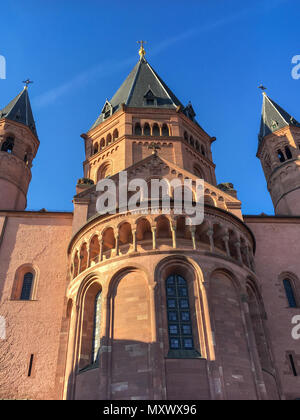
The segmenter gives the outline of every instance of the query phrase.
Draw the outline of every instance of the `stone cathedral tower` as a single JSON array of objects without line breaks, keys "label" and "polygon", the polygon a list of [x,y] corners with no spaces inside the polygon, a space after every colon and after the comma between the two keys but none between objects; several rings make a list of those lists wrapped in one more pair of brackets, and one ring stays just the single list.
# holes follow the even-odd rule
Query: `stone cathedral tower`
[{"label": "stone cathedral tower", "polygon": [[263,104],[261,124],[259,136],[259,143],[257,155],[261,161],[267,182],[269,192],[270,192],[274,206],[275,214],[280,215],[300,215],[300,124],[277,104],[263,92]]},{"label": "stone cathedral tower", "polygon": [[[96,121],[89,131],[82,135],[85,145],[84,177],[77,183],[77,194],[74,198],[73,236],[68,248],[70,263],[69,283],[67,291],[69,328],[72,332],[64,349],[67,353],[67,366],[65,374],[65,398],[126,399],[172,399],[277,398],[278,394],[275,372],[260,313],[260,298],[254,270],[255,239],[243,220],[240,202],[231,184],[216,185],[215,170],[210,146],[215,139],[206,133],[195,119],[195,112],[191,104],[183,105],[148,63],[141,47],[139,61],[111,100],[106,100]],[[118,173],[126,169],[129,180],[138,177],[149,182],[152,178],[185,179],[203,178],[205,182],[205,219],[201,225],[191,228],[185,224],[185,214],[155,214],[141,215],[128,213],[100,216],[96,211],[96,182],[108,176],[118,183]],[[153,142],[160,151],[153,153]]]},{"label": "stone cathedral tower", "polygon": [[0,200],[0,208],[8,210],[23,210],[26,208],[28,187],[31,179],[31,170],[32,162],[37,152],[39,145],[37,134],[30,104],[27,86],[25,86],[22,92],[5,107],[0,112],[0,189],[1,193]]},{"label": "stone cathedral tower", "polygon": [[[231,183],[217,184],[211,146],[215,140],[199,124],[192,104],[183,104],[149,64],[142,45],[139,60],[117,92],[99,108],[96,120],[89,130],[81,135],[84,147],[83,177],[77,181],[73,212],[25,211],[27,191],[31,176],[31,165],[39,144],[26,88],[0,112],[0,399],[27,399],[168,400],[300,399],[300,360],[299,343],[291,333],[293,316],[300,314],[300,286],[299,237],[300,233],[299,182],[299,124],[265,94],[258,151],[277,215],[243,215],[237,193]],[[108,178],[115,181],[118,196],[123,187],[119,183],[120,171],[127,171],[128,183],[138,178],[145,180],[150,187],[152,179],[183,180],[190,179],[194,202],[196,180],[204,179],[204,222],[195,226],[186,225],[187,213],[178,214],[174,211],[176,187],[167,190],[172,210],[165,215],[158,200],[155,213],[150,200],[147,214],[126,211],[117,204],[117,213],[104,215],[97,212],[97,181]]]}]

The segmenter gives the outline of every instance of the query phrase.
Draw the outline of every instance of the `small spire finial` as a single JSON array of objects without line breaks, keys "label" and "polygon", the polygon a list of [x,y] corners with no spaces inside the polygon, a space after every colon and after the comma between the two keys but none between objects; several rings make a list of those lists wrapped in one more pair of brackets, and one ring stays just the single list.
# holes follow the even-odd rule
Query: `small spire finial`
[{"label": "small spire finial", "polygon": [[144,48],[144,44],[148,43],[147,42],[142,40],[141,41],[137,41],[138,44],[140,44],[139,54],[141,59],[144,58],[144,57],[146,53]]},{"label": "small spire finial", "polygon": [[25,84],[24,88],[27,89],[29,84],[33,83],[34,82],[29,79],[26,80],[21,83],[24,83]]},{"label": "small spire finial", "polygon": [[261,84],[257,87],[260,89],[261,89],[262,93],[265,95],[266,94],[265,91],[267,88]]}]

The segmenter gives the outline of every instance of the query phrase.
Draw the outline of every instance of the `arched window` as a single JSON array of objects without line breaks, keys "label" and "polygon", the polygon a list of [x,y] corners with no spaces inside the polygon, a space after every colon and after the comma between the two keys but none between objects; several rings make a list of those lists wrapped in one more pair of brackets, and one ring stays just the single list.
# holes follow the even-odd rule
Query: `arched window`
[{"label": "arched window", "polygon": [[285,150],[286,156],[288,160],[291,159],[292,159],[292,154],[289,147],[287,146],[286,145]]},{"label": "arched window", "polygon": [[134,134],[139,136],[142,135],[142,131],[140,123],[136,123],[135,126]]},{"label": "arched window", "polygon": [[118,130],[116,128],[113,133],[113,141],[115,141],[119,136]]},{"label": "arched window", "polygon": [[95,143],[93,152],[94,154],[98,153],[98,149],[99,151],[98,147],[98,143]]},{"label": "arched window", "polygon": [[193,350],[194,348],[192,326],[189,303],[188,289],[186,280],[182,276],[175,274],[168,276],[166,283],[167,309],[169,339],[170,349],[175,350]]},{"label": "arched window", "polygon": [[142,133],[146,136],[150,136],[150,127],[148,123],[145,123],[144,126],[144,133]]},{"label": "arched window", "polygon": [[104,149],[105,145],[105,140],[103,137],[100,141],[100,150]]},{"label": "arched window", "polygon": [[33,274],[30,272],[28,272],[24,275],[23,280],[22,289],[21,291],[20,300],[30,300],[31,298],[33,282]]},{"label": "arched window", "polygon": [[1,147],[1,151],[7,152],[11,154],[14,146],[14,138],[12,137],[7,137],[3,143]]},{"label": "arched window", "polygon": [[100,342],[100,335],[101,317],[102,291],[99,291],[95,298],[94,315],[93,337],[92,348],[91,362],[93,363],[97,362],[99,358]]},{"label": "arched window", "polygon": [[155,123],[153,126],[153,130],[152,135],[155,136],[160,136],[160,132],[158,124]]},{"label": "arched window", "polygon": [[298,307],[297,306],[297,304],[294,292],[293,286],[290,280],[288,279],[284,279],[283,282],[287,298],[289,305],[289,307],[294,308]]},{"label": "arched window", "polygon": [[111,134],[108,134],[106,138],[106,144],[107,146],[111,144],[112,140],[112,138]]},{"label": "arched window", "polygon": [[194,143],[195,145],[193,137],[191,135],[190,139],[190,143],[192,147],[194,147]]},{"label": "arched window", "polygon": [[162,136],[169,136],[169,129],[167,125],[168,124],[163,124],[162,129]]},{"label": "arched window", "polygon": [[201,145],[201,152],[203,156],[207,155],[205,153],[205,149],[203,145]]},{"label": "arched window", "polygon": [[278,153],[278,158],[281,163],[285,162],[285,158],[283,153],[280,149],[276,152]]}]

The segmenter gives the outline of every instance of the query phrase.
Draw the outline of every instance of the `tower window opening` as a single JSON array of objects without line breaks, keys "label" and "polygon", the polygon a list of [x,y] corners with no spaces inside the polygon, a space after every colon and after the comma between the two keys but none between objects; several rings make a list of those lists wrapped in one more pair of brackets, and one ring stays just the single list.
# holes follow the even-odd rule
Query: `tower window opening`
[{"label": "tower window opening", "polygon": [[296,308],[297,306],[297,304],[294,292],[293,286],[290,280],[288,279],[284,279],[283,282],[286,295],[289,305],[290,308]]},{"label": "tower window opening", "polygon": [[167,124],[163,124],[162,129],[162,136],[169,136],[169,126],[168,128]]},{"label": "tower window opening", "polygon": [[150,127],[148,123],[145,123],[144,126],[144,135],[146,136],[150,136]]},{"label": "tower window opening", "polygon": [[194,349],[192,326],[189,303],[188,289],[187,284],[185,279],[179,275],[175,274],[168,277],[166,283],[167,313],[170,350],[190,350]]},{"label": "tower window opening", "polygon": [[153,130],[152,132],[153,136],[160,136],[160,132],[159,127],[156,123],[153,125]]},{"label": "tower window opening", "polygon": [[12,137],[7,137],[3,143],[1,147],[1,151],[7,152],[8,153],[12,153],[14,145],[14,138]]},{"label": "tower window opening", "polygon": [[149,106],[154,106],[155,102],[154,99],[151,99],[147,98],[146,100],[146,104]]},{"label": "tower window opening", "polygon": [[135,126],[134,134],[139,136],[142,135],[142,131],[141,126],[139,123],[136,123]]},{"label": "tower window opening", "polygon": [[292,159],[292,154],[289,147],[287,145],[285,148],[285,153],[288,160],[291,159]]},{"label": "tower window opening", "polygon": [[35,355],[31,354],[29,364],[28,373],[28,377],[29,377],[31,376],[33,363],[34,356]]},{"label": "tower window opening", "polygon": [[278,153],[278,158],[281,163],[285,162],[285,158],[283,153],[280,149],[276,152]]},{"label": "tower window opening", "polygon": [[292,371],[294,376],[297,377],[298,375],[298,374],[295,364],[293,356],[290,353],[289,355],[289,359]]}]

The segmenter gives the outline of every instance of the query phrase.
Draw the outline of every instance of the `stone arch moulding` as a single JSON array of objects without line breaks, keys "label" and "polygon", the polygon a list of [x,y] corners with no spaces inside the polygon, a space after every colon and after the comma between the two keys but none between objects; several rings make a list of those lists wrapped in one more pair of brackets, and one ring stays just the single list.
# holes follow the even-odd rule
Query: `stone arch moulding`
[{"label": "stone arch moulding", "polygon": [[161,331],[168,331],[167,324],[167,312],[165,286],[165,281],[170,274],[176,273],[184,277],[188,285],[191,314],[193,320],[193,334],[195,346],[195,350],[199,352],[202,358],[213,361],[215,357],[208,302],[203,273],[198,264],[191,258],[179,255],[164,257],[156,266],[154,276],[156,287],[156,309],[159,316],[157,322],[157,329],[160,333],[160,340],[164,346],[165,358],[167,355],[167,350],[169,347],[168,334]]}]

